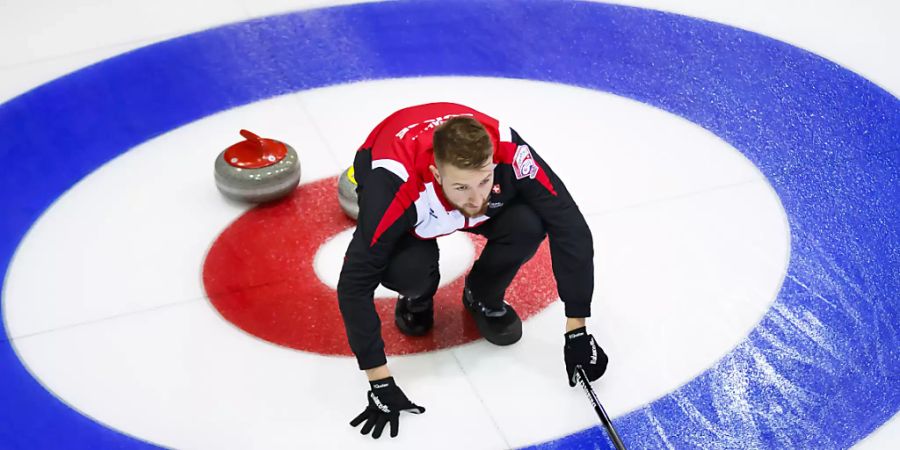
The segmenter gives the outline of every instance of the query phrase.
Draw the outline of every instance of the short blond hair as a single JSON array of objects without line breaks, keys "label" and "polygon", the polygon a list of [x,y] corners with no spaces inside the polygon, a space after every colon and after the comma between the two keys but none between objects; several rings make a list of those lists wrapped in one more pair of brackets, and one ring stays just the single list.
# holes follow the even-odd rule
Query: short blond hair
[{"label": "short blond hair", "polygon": [[464,169],[481,168],[492,160],[493,152],[493,145],[489,134],[482,124],[473,118],[465,116],[457,116],[446,121],[435,130],[433,137],[433,144],[435,160],[438,164],[448,163],[457,168]]}]

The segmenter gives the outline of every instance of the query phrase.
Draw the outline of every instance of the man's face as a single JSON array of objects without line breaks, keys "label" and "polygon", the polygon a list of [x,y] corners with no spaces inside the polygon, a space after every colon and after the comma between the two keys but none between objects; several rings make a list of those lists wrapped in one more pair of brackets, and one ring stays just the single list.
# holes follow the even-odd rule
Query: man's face
[{"label": "man's face", "polygon": [[464,215],[470,218],[483,215],[487,209],[489,196],[493,185],[493,175],[496,165],[489,161],[487,164],[480,168],[468,169],[461,169],[448,164],[439,164],[438,168],[433,165],[429,167],[449,202]]}]

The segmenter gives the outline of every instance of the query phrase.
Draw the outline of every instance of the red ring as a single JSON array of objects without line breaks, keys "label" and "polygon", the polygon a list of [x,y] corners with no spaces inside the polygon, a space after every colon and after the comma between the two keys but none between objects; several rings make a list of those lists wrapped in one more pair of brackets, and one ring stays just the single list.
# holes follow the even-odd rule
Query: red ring
[{"label": "red ring", "polygon": [[[337,176],[303,185],[287,198],[274,204],[259,206],[247,212],[225,229],[211,247],[203,266],[203,283],[210,301],[224,318],[250,334],[285,347],[328,355],[351,355],[335,291],[321,281],[315,273],[313,263],[317,250],[331,237],[355,225],[341,210],[336,199]],[[383,322],[382,332],[387,354],[409,354],[446,348],[470,342],[480,337],[474,323],[461,304],[462,276],[437,290],[435,297],[435,327],[428,335],[415,338],[402,335],[393,323],[394,300],[376,299],[376,309]],[[545,241],[531,260],[523,266],[507,292],[506,298],[524,320],[542,310],[557,298],[555,282],[552,275],[548,246]],[[478,252],[484,247],[484,238],[472,236]]]}]

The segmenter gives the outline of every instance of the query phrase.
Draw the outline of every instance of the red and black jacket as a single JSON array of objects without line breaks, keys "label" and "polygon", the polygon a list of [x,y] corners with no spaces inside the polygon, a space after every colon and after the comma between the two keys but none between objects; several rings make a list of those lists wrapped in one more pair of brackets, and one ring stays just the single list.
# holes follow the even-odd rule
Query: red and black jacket
[{"label": "red and black jacket", "polygon": [[[360,202],[357,228],[346,253],[338,285],[338,298],[350,345],[362,370],[386,364],[379,319],[375,309],[373,295],[389,262],[395,243],[409,232],[422,239],[432,239],[460,229],[476,227],[501,211],[503,207],[515,198],[528,203],[541,218],[548,234],[554,275],[567,317],[589,317],[593,286],[593,251],[592,236],[584,218],[565,186],[540,156],[513,130],[500,124],[497,120],[465,106],[451,103],[432,103],[403,109],[391,115],[376,127],[356,154],[354,166]],[[486,128],[494,143],[494,186],[489,198],[489,206],[484,216],[468,219],[449,203],[428,168],[434,161],[432,142],[433,130],[448,118],[461,115],[472,116]]]}]

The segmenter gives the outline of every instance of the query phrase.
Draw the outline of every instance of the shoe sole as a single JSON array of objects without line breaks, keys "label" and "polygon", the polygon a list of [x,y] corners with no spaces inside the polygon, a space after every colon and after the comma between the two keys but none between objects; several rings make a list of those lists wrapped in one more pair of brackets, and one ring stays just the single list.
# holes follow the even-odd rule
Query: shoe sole
[{"label": "shoe sole", "polygon": [[399,330],[403,334],[407,336],[418,337],[426,335],[433,328],[433,324],[427,327],[423,330],[414,330],[409,328],[405,326],[404,322],[395,317],[395,325]]},{"label": "shoe sole", "polygon": [[[398,302],[395,307],[394,321],[395,325],[402,334],[413,337],[420,337],[426,335],[432,329],[434,324],[433,317],[433,308],[430,313],[431,317],[430,323],[423,327],[418,327],[414,329],[407,326],[405,321],[401,320],[401,315],[397,312],[400,308],[400,300],[398,297]],[[413,314],[408,311],[403,314]]]},{"label": "shoe sole", "polygon": [[511,345],[519,341],[522,336],[522,323],[520,318],[511,328],[504,333],[497,334],[490,332],[485,334],[485,330],[490,331],[490,326],[484,321],[483,316],[475,311],[468,304],[464,302],[466,309],[472,317],[475,322],[481,336],[491,343],[500,346],[506,346]]}]

